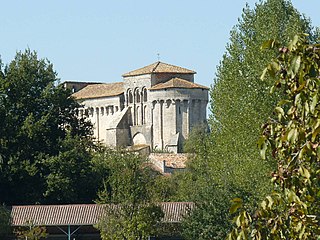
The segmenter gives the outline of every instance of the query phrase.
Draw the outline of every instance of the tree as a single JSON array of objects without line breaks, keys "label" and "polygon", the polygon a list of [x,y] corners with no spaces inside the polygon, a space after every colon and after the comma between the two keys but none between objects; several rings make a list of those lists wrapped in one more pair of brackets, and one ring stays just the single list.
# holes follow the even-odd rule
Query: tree
[{"label": "tree", "polygon": [[105,218],[97,226],[100,231],[103,240],[112,239],[125,239],[129,240],[144,239],[157,233],[157,226],[163,216],[161,208],[152,201],[151,188],[153,181],[153,173],[146,164],[145,160],[138,155],[133,153],[123,152],[119,152],[111,150],[100,153],[94,161],[97,165],[98,169],[103,169],[102,165],[107,164],[109,173],[104,182],[104,186],[99,195],[99,202],[109,204]]},{"label": "tree", "polygon": [[277,170],[271,175],[275,190],[262,202],[253,217],[243,210],[235,219],[237,227],[229,234],[229,239],[319,239],[320,233],[319,221],[320,217],[320,193],[319,188],[320,184],[319,175],[320,169],[319,165],[320,121],[320,82],[319,78],[320,70],[320,55],[319,44],[312,44],[303,37],[295,36],[288,47],[283,47],[273,40],[269,41],[267,45],[279,47],[279,57],[270,63],[265,72],[275,77],[276,81],[272,90],[278,89],[284,92],[285,96],[278,103],[274,109],[274,113],[264,125],[260,143],[261,155],[265,159],[265,151],[270,145],[273,157],[277,160]]},{"label": "tree", "polygon": [[[282,94],[269,95],[269,91],[273,83],[269,76],[261,83],[260,76],[264,66],[276,55],[276,51],[261,52],[260,47],[267,39],[276,38],[282,46],[298,32],[310,33],[310,39],[314,39],[310,22],[293,7],[290,1],[282,0],[265,0],[256,4],[254,9],[250,9],[249,5],[245,7],[237,25],[233,28],[230,34],[230,42],[217,70],[215,81],[210,93],[212,101],[210,105],[212,113],[209,120],[211,133],[207,140],[208,148],[201,147],[196,160],[190,161],[188,175],[189,182],[188,186],[193,186],[195,196],[203,196],[203,199],[195,199],[190,195],[189,199],[207,205],[209,208],[201,207],[205,212],[215,208],[211,215],[212,221],[206,221],[202,218],[205,214],[198,214],[187,231],[196,233],[201,225],[203,233],[202,239],[210,239],[216,230],[212,227],[215,218],[217,223],[227,232],[230,226],[227,218],[221,222],[221,215],[226,216],[224,206],[229,205],[229,199],[238,197],[242,198],[247,209],[252,209],[272,188],[268,176],[275,167],[274,161],[262,161],[257,150],[257,142],[259,138],[259,130],[265,119],[272,111],[275,104]],[[213,196],[210,200],[210,195],[216,195],[222,193],[224,197],[224,204],[217,204]],[[197,194],[197,191],[203,192],[208,194]],[[216,204],[216,208],[209,207]]]},{"label": "tree", "polygon": [[99,178],[97,178],[92,168],[93,147],[91,141],[82,139],[78,136],[73,137],[69,135],[59,143],[60,147],[59,155],[51,156],[45,159],[44,164],[49,170],[49,174],[45,176],[46,185],[44,194],[46,203],[77,203],[81,202],[86,203],[92,202],[96,196],[98,190]]},{"label": "tree", "polygon": [[18,238],[18,239],[25,240],[38,240],[47,238],[48,234],[45,227],[43,226],[35,226],[31,221],[28,225],[28,226],[20,228],[20,229],[15,231],[15,233]]},{"label": "tree", "polygon": [[4,206],[0,206],[0,239],[6,239],[10,233],[11,229],[10,220],[10,213],[6,207]]},{"label": "tree", "polygon": [[303,36],[295,36],[288,47],[283,47],[273,40],[269,41],[266,46],[275,46],[279,48],[279,56],[269,64],[263,74],[268,73],[276,79],[273,90],[278,89],[286,94],[278,103],[263,128],[260,144],[262,158],[266,157],[265,152],[268,146],[272,149],[272,156],[277,160],[277,170],[271,175],[275,190],[263,200],[253,216],[244,211],[235,218],[236,228],[229,234],[229,239],[319,239],[320,233],[319,221],[320,217],[320,193],[319,189],[320,155],[319,147],[320,141],[320,106],[319,102],[320,96],[320,55],[319,44],[312,44]]},{"label": "tree", "polygon": [[[212,100],[211,104],[212,114],[211,118],[212,128],[215,135],[213,149],[214,159],[228,162],[226,172],[231,172],[229,177],[230,181],[240,181],[241,187],[249,191],[259,191],[261,196],[267,191],[268,185],[266,176],[271,169],[269,164],[261,161],[256,149],[260,126],[272,111],[274,105],[282,94],[269,95],[269,91],[273,83],[272,79],[268,77],[261,83],[260,76],[264,67],[278,53],[274,51],[264,52],[260,50],[261,45],[270,38],[278,39],[280,45],[284,45],[298,32],[310,33],[312,38],[310,23],[293,7],[290,1],[284,0],[267,0],[256,4],[254,11],[246,7],[243,12],[242,18],[239,23],[231,32],[230,43],[218,69],[216,78],[211,93]],[[259,189],[253,188],[252,183],[259,183]],[[241,179],[234,179],[235,175],[241,175]]]},{"label": "tree", "polygon": [[48,175],[50,171],[43,162],[50,157],[58,155],[61,149],[60,146],[61,141],[69,135],[73,137],[78,136],[83,139],[87,139],[90,135],[91,131],[91,127],[89,123],[84,120],[77,117],[76,110],[79,105],[74,99],[70,98],[70,92],[58,84],[57,73],[53,70],[53,66],[48,60],[38,59],[37,54],[28,49],[24,52],[18,52],[12,62],[4,67],[0,64],[0,92],[6,95],[5,101],[3,103],[5,109],[1,113],[0,146],[0,154],[2,158],[0,169],[0,202],[5,202],[8,204],[24,204],[44,201],[43,195],[46,187],[46,181],[44,177]]},{"label": "tree", "polygon": [[[208,133],[203,135],[203,131],[195,142],[192,149],[196,150],[189,160],[187,172],[178,179],[180,187],[178,191],[178,196],[187,196],[187,198],[182,200],[192,201],[195,203],[195,207],[186,218],[182,221],[183,236],[187,239],[197,239],[201,240],[208,239],[223,239],[230,224],[228,220],[228,214],[229,201],[236,190],[236,183],[227,183],[224,178],[224,165],[219,162],[215,165],[215,174],[212,173],[211,157],[212,137]],[[190,140],[192,143],[192,138]]]}]

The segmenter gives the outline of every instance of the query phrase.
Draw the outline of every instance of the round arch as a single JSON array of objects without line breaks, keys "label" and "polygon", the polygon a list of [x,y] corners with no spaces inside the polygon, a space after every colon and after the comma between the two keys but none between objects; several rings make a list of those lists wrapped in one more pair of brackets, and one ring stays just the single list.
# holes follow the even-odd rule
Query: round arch
[{"label": "round arch", "polygon": [[147,144],[146,141],[145,136],[140,132],[136,133],[133,137],[133,145],[143,145]]},{"label": "round arch", "polygon": [[127,102],[129,103],[133,103],[133,94],[131,89],[128,89],[127,92]]}]

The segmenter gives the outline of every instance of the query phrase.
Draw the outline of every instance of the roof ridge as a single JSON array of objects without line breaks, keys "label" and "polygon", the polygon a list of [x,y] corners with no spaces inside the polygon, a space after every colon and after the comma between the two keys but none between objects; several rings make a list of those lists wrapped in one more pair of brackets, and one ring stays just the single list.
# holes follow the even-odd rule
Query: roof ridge
[{"label": "roof ridge", "polygon": [[77,99],[88,99],[92,98],[109,97],[117,96],[118,95],[123,94],[124,90],[123,88],[124,84],[124,82],[112,82],[114,83],[110,83],[92,84],[87,86],[77,92],[76,92],[71,95]]},{"label": "roof ridge", "polygon": [[174,73],[191,74],[195,74],[196,72],[192,70],[182,67],[159,61],[156,62],[141,68],[134,70],[133,70],[122,75],[124,77],[132,76],[136,76],[146,74],[168,73]]},{"label": "roof ridge", "polygon": [[156,63],[156,64],[154,68],[152,69],[152,73],[154,73],[154,72],[161,62],[159,61],[157,62]]}]

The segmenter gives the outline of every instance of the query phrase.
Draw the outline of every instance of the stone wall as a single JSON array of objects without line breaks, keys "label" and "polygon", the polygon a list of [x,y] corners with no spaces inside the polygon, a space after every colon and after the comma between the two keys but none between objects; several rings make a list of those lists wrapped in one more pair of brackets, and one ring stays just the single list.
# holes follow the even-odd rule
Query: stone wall
[{"label": "stone wall", "polygon": [[188,138],[189,133],[193,126],[197,125],[206,121],[206,108],[208,100],[208,90],[204,89],[168,89],[164,90],[150,91],[149,97],[152,102],[151,114],[152,118],[153,134],[153,142],[152,149],[167,150],[169,146],[172,148],[173,139],[175,139],[176,134],[179,133],[179,138],[176,144],[179,152],[182,148],[183,141]]},{"label": "stone wall", "polygon": [[94,135],[97,141],[104,142],[106,141],[105,136],[106,128],[107,124],[110,120],[114,114],[122,110],[124,105],[124,98],[123,94],[118,96],[92,99],[86,99],[82,101],[79,101],[83,107],[79,109],[79,117],[86,115],[93,125]]}]

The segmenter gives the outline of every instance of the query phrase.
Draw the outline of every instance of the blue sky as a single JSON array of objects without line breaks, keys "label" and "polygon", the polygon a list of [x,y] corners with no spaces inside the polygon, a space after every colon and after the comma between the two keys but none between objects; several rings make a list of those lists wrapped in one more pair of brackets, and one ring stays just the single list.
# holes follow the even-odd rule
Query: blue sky
[{"label": "blue sky", "polygon": [[[256,1],[232,0],[219,1],[215,0],[163,0],[159,1],[141,0],[121,0],[115,1],[103,0],[81,1],[83,0],[51,1],[36,0],[22,1],[13,0],[1,2],[0,27],[0,52],[2,60],[7,63],[12,59],[17,51],[29,48],[37,51],[39,56],[47,58],[53,63],[61,81],[70,80],[102,82],[113,82],[122,81],[121,74],[157,61],[157,56],[159,52],[161,61],[188,68],[197,71],[196,82],[208,86],[212,84],[216,68],[225,50],[231,28],[236,24],[247,1],[252,8]],[[320,6],[320,0],[296,0],[292,3],[300,12],[311,18],[313,26],[320,26],[319,12]]]}]

